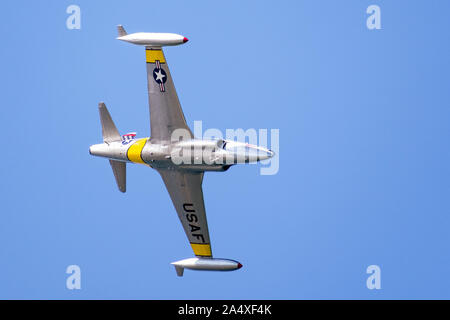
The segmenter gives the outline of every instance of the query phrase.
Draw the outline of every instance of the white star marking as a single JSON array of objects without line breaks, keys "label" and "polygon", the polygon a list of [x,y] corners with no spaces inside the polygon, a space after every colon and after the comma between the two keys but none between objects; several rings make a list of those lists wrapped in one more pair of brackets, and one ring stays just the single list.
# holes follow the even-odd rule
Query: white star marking
[{"label": "white star marking", "polygon": [[156,81],[158,81],[158,80],[162,82],[163,82],[163,78],[166,77],[163,73],[162,75],[161,69],[159,70],[157,71],[159,72],[155,72],[156,77]]}]

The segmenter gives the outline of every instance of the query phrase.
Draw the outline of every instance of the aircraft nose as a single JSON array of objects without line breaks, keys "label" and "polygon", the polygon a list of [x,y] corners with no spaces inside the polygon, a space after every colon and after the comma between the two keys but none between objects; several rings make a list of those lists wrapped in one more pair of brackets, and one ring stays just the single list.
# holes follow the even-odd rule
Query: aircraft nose
[{"label": "aircraft nose", "polygon": [[265,149],[263,150],[259,150],[259,160],[265,160],[273,157],[276,154],[271,150]]}]

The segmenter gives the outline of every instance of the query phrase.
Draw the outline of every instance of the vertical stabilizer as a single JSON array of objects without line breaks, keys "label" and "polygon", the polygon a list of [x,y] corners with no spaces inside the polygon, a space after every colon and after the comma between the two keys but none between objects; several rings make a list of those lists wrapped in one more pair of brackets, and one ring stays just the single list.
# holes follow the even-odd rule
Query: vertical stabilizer
[{"label": "vertical stabilizer", "polygon": [[102,128],[103,141],[108,144],[111,142],[117,141],[121,141],[123,139],[122,138],[117,129],[110,115],[106,106],[103,102],[99,102],[99,111]]},{"label": "vertical stabilizer", "polygon": [[184,268],[179,266],[175,266],[175,271],[176,269],[177,276],[182,277],[184,272]]},{"label": "vertical stabilizer", "polygon": [[123,27],[122,25],[118,25],[117,27],[118,33],[118,37],[126,36],[127,34],[127,33]]}]

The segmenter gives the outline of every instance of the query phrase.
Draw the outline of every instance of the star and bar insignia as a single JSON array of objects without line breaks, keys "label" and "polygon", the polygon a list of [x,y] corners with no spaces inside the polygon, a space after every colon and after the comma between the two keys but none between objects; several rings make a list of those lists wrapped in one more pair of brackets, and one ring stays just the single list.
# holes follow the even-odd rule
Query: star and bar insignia
[{"label": "star and bar insignia", "polygon": [[155,64],[155,67],[153,71],[153,77],[155,81],[159,86],[161,92],[165,92],[166,91],[165,84],[168,78],[166,71],[160,66],[165,63],[165,58],[163,53],[161,49],[146,49],[146,62],[148,63]]}]

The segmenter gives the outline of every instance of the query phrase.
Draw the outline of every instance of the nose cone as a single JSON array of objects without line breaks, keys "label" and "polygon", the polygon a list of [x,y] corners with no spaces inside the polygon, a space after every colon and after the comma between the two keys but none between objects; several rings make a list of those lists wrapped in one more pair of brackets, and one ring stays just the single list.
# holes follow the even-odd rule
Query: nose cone
[{"label": "nose cone", "polygon": [[260,161],[272,158],[275,154],[274,152],[266,148],[246,143],[228,140],[226,140],[223,149],[233,156],[234,163],[251,163]]},{"label": "nose cone", "polygon": [[273,157],[276,154],[272,151],[264,148],[258,148],[258,161],[263,160],[265,160]]},{"label": "nose cone", "polygon": [[264,152],[266,153],[263,155],[264,159],[268,159],[273,157],[275,154],[276,153],[271,150],[265,150]]}]

